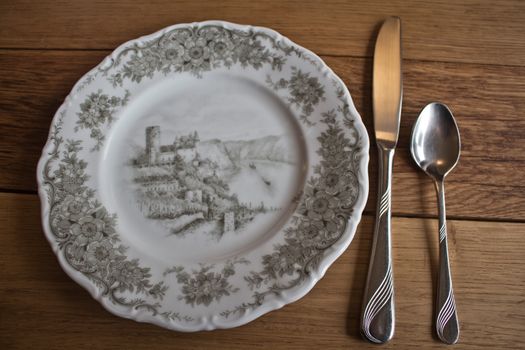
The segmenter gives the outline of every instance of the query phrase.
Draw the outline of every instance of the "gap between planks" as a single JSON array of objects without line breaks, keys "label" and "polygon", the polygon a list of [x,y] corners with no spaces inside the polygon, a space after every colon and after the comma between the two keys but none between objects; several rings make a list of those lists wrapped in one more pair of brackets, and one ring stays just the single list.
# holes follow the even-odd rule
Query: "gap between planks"
[{"label": "gap between planks", "polygon": [[[84,51],[89,52],[106,52],[109,54],[113,52],[117,47],[111,48],[66,48],[54,47],[50,48],[42,47],[18,47],[14,48],[8,47],[0,47],[0,51],[31,51],[72,52],[80,52]],[[472,61],[461,61],[461,62],[450,60],[421,59],[407,58],[403,58],[403,61],[410,62],[421,62],[451,64],[484,66],[491,67],[525,67],[525,64],[510,64],[488,63],[483,63]],[[372,59],[374,56],[362,55],[347,55],[329,54],[321,52],[315,52],[313,53],[320,57],[358,59]]]},{"label": "gap between planks", "polygon": [[[447,215],[447,220],[462,221],[490,222],[501,223],[525,223],[525,219],[498,218],[487,218],[481,219],[476,217],[462,216],[455,216]],[[397,218],[430,219],[437,219],[437,215],[418,214],[398,213],[393,213],[391,217]],[[0,194],[15,194],[33,196],[38,196],[38,191],[30,190],[24,190],[8,189],[0,188]],[[362,212],[362,216],[374,216],[376,211],[365,210]]]}]

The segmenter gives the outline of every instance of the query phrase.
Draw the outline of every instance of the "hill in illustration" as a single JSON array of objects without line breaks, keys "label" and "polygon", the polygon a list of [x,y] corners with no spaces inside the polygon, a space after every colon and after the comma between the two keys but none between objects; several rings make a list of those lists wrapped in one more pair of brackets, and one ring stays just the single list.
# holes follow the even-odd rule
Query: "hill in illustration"
[{"label": "hill in illustration", "polygon": [[[181,234],[204,230],[220,237],[223,233],[235,231],[250,222],[258,215],[277,208],[268,208],[263,201],[251,202],[257,198],[250,197],[248,201],[239,201],[239,195],[245,198],[246,189],[264,195],[269,199],[275,191],[277,178],[273,179],[273,164],[285,164],[289,167],[293,161],[283,136],[268,136],[252,140],[222,141],[217,139],[201,141],[197,132],[175,138],[172,144],[161,145],[160,126],[150,126],[145,129],[146,147],[142,148],[133,147],[134,155],[130,163],[134,170],[134,181],[136,185],[137,203],[140,209],[147,218],[164,222],[169,226],[172,233]],[[234,191],[229,185],[230,181],[235,186]]]}]

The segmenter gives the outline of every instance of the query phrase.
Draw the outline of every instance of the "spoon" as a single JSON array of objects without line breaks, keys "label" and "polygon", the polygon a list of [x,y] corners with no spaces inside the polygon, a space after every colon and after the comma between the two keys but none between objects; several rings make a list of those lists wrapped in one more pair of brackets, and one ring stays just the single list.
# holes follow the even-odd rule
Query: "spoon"
[{"label": "spoon", "polygon": [[451,278],[448,249],[446,222],[444,182],[445,177],[456,165],[460,156],[460,137],[458,128],[452,113],[446,105],[434,102],[427,105],[421,112],[413,128],[410,146],[412,157],[421,169],[434,180],[438,200],[439,216],[439,270],[436,309],[436,329],[439,339],[445,343],[450,344],[457,343],[459,336],[459,326]]}]

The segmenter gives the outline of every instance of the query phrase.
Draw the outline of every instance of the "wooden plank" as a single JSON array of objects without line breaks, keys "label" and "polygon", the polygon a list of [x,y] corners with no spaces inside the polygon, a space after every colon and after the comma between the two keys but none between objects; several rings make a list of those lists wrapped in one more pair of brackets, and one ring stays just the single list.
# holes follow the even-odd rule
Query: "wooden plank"
[{"label": "wooden plank", "polygon": [[0,3],[0,48],[102,48],[111,49],[126,41],[161,29],[172,24],[215,19],[270,27],[282,33],[298,43],[320,54],[331,55],[371,56],[374,34],[379,23],[387,16],[398,15],[403,19],[404,57],[413,59],[521,65],[525,65],[525,2],[518,0],[483,1],[475,0],[421,2],[417,0],[394,0],[390,1],[372,0],[364,2],[334,0],[330,1],[300,0],[285,1],[271,0],[250,1],[230,0],[220,2],[187,0],[152,0],[147,3],[118,0],[95,2],[90,0],[58,1],[5,0]]},{"label": "wooden plank", "polygon": [[[373,218],[365,216],[350,247],[328,271],[326,275],[306,297],[277,311],[272,312],[245,326],[235,329],[187,334],[168,331],[155,326],[138,323],[111,315],[62,272],[41,231],[39,202],[36,195],[0,194],[0,224],[2,228],[0,264],[2,275],[0,283],[0,346],[4,349],[76,348],[105,349],[142,349],[161,348],[184,349],[308,349],[377,348],[360,339],[358,332],[358,319],[369,254]],[[516,349],[522,342],[522,336],[525,332],[525,275],[523,271],[525,243],[525,224],[449,221],[451,259],[461,330],[461,340],[455,349]],[[394,267],[397,310],[397,325],[395,338],[383,348],[415,349],[444,347],[434,337],[432,324],[433,276],[437,268],[437,224],[435,220],[394,218]]]},{"label": "wooden plank", "polygon": [[[447,206],[448,216],[492,219],[523,219],[525,215],[525,180],[521,175],[525,170],[525,155],[522,151],[525,137],[525,82],[520,78],[525,72],[521,67],[502,67],[486,65],[427,62],[405,60],[403,64],[404,96],[400,134],[394,164],[393,191],[393,209],[395,214],[414,215],[435,215],[437,211],[435,194],[432,182],[412,161],[409,150],[411,130],[421,109],[429,102],[438,101],[446,103],[453,111],[460,129],[462,145],[461,159],[457,167],[447,178]],[[370,192],[367,210],[375,210],[377,174],[376,153],[373,135],[371,96],[371,60],[325,57],[326,61],[345,82],[364,121],[371,139]]]},{"label": "wooden plank", "polygon": [[[36,165],[47,138],[51,119],[76,81],[86,72],[103,59],[106,53],[102,52],[60,52],[32,51],[12,52],[0,51],[0,166],[2,170],[0,174],[0,188],[11,190],[36,190]],[[41,68],[36,71],[35,67]]]},{"label": "wooden plank", "polygon": [[[434,192],[430,179],[416,169],[409,156],[408,147],[411,128],[421,108],[430,101],[438,100],[449,104],[457,117],[462,137],[462,157],[457,169],[451,174],[447,184],[448,214],[455,217],[504,219],[518,220],[525,218],[525,154],[521,151],[525,137],[525,82],[521,77],[525,76],[525,68],[466,64],[421,62],[408,60],[404,62],[405,91],[401,133],[395,160],[393,195],[394,212],[398,214],[417,215],[436,215]],[[91,67],[97,64],[108,52],[90,51],[16,51],[0,51],[0,169],[0,189],[20,191],[36,191],[35,174],[36,164],[47,136],[49,124],[54,113],[76,80]],[[371,63],[369,59],[325,57],[327,62],[346,83],[372,137],[373,135],[370,97]],[[372,141],[370,171],[370,198],[367,208],[369,212],[375,210],[376,174],[376,150]]]}]

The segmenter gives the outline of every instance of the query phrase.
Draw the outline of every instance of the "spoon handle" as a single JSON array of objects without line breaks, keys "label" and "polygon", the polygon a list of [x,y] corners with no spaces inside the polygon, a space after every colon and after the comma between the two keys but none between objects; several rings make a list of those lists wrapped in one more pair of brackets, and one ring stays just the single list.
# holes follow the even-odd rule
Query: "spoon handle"
[{"label": "spoon handle", "polygon": [[438,199],[439,215],[439,271],[437,291],[436,310],[436,329],[439,339],[445,343],[449,344],[453,344],[457,342],[459,338],[459,324],[457,314],[454,294],[452,284],[448,250],[447,230],[446,221],[444,180],[442,180],[435,182]]},{"label": "spoon handle", "polygon": [[394,293],[391,248],[391,181],[394,149],[385,149],[379,146],[379,160],[378,199],[375,226],[367,282],[365,288],[363,305],[361,317],[361,333],[369,340],[376,343],[385,343],[393,337],[395,324]]}]

